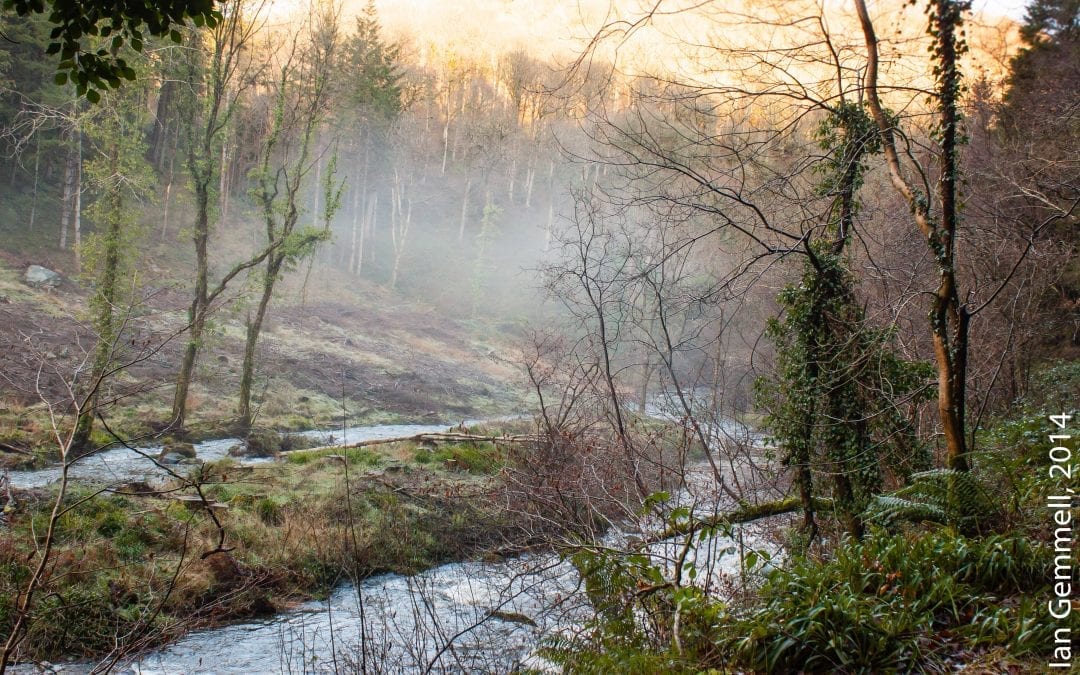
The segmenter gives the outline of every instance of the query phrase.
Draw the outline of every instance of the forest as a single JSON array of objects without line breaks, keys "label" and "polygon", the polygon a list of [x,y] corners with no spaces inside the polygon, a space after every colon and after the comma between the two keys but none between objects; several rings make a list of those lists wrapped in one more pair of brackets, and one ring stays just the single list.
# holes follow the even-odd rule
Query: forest
[{"label": "forest", "polygon": [[4,0],[0,14],[0,601],[0,672],[462,672],[671,673],[1072,672],[1079,619],[1074,522],[1080,407],[1080,5],[1074,0],[1032,0],[1011,18],[967,0],[782,0],[397,3],[341,0]]}]

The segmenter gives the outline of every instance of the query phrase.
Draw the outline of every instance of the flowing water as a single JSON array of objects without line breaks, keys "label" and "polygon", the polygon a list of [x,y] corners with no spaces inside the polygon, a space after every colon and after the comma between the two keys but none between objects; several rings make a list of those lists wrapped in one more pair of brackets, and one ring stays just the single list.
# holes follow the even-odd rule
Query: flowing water
[{"label": "flowing water", "polygon": [[[327,601],[311,602],[267,620],[251,621],[189,634],[169,646],[124,665],[124,672],[148,674],[381,672],[400,673],[507,673],[523,668],[555,670],[535,653],[543,638],[579,626],[590,610],[576,568],[551,553],[496,562],[465,562],[443,565],[414,576],[382,575],[339,587]],[[769,548],[764,539],[747,529],[733,538],[717,537],[688,559],[700,571],[699,580],[720,583],[722,578],[738,583],[740,568],[739,545]],[[650,548],[654,555],[673,558],[675,542],[661,542]]]},{"label": "flowing water", "polygon": [[[553,667],[535,653],[543,638],[578,627],[590,611],[576,568],[553,554],[540,554],[492,562],[460,562],[443,565],[414,576],[385,574],[337,587],[327,600],[310,602],[271,617],[191,632],[170,645],[121,664],[120,672],[148,674],[383,672],[510,672],[523,667],[549,671]],[[749,548],[776,553],[776,549],[763,534],[768,522],[740,527],[729,537],[714,537],[684,557],[698,570],[697,583],[739,585],[742,553]],[[76,461],[69,473],[79,481],[122,482],[157,476],[162,470],[144,455],[156,456],[161,448],[150,446],[139,450],[115,449]],[[709,472],[703,464],[690,473],[687,486],[675,496],[675,503],[712,511],[723,508]],[[384,425],[346,429],[345,444],[446,430],[448,425]],[[25,487],[46,484],[60,477],[58,468],[11,473],[14,486]],[[238,439],[222,439],[195,444],[198,460],[210,461],[224,457]],[[679,543],[671,540],[650,544],[649,551],[657,560],[673,560],[680,555]],[[93,664],[82,663],[51,667],[65,672],[89,672]],[[635,534],[645,534],[662,523],[640,523]],[[628,533],[611,532],[607,544],[620,544]],[[342,442],[341,431],[327,443]],[[311,436],[326,436],[326,432],[305,432]],[[35,672],[23,665],[19,671]]]},{"label": "flowing water", "polygon": [[[159,444],[130,448],[123,447],[106,450],[74,460],[70,465],[68,473],[70,479],[85,483],[102,483],[117,484],[166,476],[168,472],[154,462],[163,448]],[[446,431],[451,424],[428,425],[400,424],[350,427],[344,430],[300,432],[294,435],[325,440],[326,444],[343,443],[347,444]],[[8,472],[14,487],[23,488],[41,487],[60,479],[61,469],[58,465],[37,470]],[[230,449],[242,443],[238,437],[203,441],[194,445],[197,462],[211,462],[228,456]],[[269,462],[273,458],[242,458],[242,463],[249,464]]]}]

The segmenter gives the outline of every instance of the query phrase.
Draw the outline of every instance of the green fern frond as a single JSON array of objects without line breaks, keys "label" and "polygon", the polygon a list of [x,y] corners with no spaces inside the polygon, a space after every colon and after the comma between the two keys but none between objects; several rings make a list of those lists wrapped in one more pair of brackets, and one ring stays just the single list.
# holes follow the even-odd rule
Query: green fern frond
[{"label": "green fern frond", "polygon": [[1000,508],[992,499],[988,490],[972,472],[965,472],[948,469],[935,469],[912,474],[910,484],[890,495],[878,495],[867,508],[866,515],[867,520],[893,527],[903,521],[913,522],[930,521],[956,527],[964,531],[980,530],[988,522],[996,520],[1000,514]]}]

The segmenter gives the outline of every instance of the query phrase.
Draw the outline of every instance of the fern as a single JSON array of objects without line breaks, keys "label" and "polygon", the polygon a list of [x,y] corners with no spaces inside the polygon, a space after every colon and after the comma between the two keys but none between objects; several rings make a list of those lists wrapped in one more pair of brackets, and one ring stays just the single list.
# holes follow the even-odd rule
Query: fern
[{"label": "fern", "polygon": [[894,526],[903,521],[914,522],[931,521],[955,527],[964,532],[981,532],[1001,518],[1001,511],[986,488],[973,473],[944,469],[935,469],[912,474],[910,484],[890,495],[877,495],[869,505],[865,515],[867,520],[889,526]]}]

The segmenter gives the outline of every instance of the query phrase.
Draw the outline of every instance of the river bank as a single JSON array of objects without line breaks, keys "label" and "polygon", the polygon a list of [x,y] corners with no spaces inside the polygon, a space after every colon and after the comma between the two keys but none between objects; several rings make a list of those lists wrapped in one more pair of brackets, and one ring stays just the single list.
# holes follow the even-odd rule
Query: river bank
[{"label": "river bank", "polygon": [[[198,484],[211,509],[176,492],[185,482],[166,477],[130,483],[122,488],[114,479],[107,490],[82,480],[69,488],[29,633],[17,657],[24,661],[55,660],[62,657],[109,659],[169,642],[188,631],[282,610],[312,598],[324,598],[344,581],[358,582],[380,573],[414,574],[446,561],[468,561],[527,539],[499,497],[502,450],[490,444],[461,444],[433,449],[408,443],[380,445],[377,451],[361,448],[293,453],[286,460],[244,466],[227,457],[176,469]],[[8,632],[17,595],[25,585],[55,497],[55,486],[21,487],[15,481],[17,507],[9,516],[7,535],[0,543],[0,633]],[[113,461],[112,477],[124,462]]]}]

